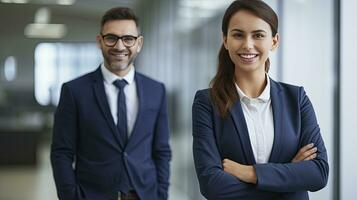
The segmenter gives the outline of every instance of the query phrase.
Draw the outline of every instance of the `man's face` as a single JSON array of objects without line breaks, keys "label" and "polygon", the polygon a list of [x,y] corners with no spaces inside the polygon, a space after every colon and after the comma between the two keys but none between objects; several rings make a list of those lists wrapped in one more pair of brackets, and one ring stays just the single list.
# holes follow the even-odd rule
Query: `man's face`
[{"label": "man's face", "polygon": [[[137,55],[140,51],[143,43],[143,37],[139,35],[138,30],[136,26],[135,21],[131,20],[112,20],[105,23],[102,28],[101,35],[97,35],[97,41],[98,45],[102,52],[104,59],[104,63],[108,70],[120,76],[123,76],[127,74],[132,66],[133,66],[133,62]],[[130,44],[130,37],[129,37],[129,41],[127,38],[118,39],[115,43],[115,39],[124,36],[132,36],[137,37],[137,39],[131,38],[135,40],[133,44]],[[108,41],[114,41],[113,45],[108,45]],[[106,38],[104,40],[103,36]],[[114,43],[116,44],[113,46]]]}]

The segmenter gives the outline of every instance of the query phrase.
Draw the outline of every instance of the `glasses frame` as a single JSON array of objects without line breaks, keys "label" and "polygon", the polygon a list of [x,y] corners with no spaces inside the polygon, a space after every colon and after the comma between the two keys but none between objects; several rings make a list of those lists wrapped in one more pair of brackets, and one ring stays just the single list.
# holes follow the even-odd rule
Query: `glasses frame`
[{"label": "glasses frame", "polygon": [[[111,47],[117,46],[116,45],[120,39],[121,40],[122,40],[123,45],[128,48],[129,48],[135,45],[137,40],[140,36],[139,34],[138,36],[128,35],[118,36],[114,34],[111,34],[111,33],[103,35],[101,32],[100,35],[102,36],[103,42],[106,46]],[[106,36],[110,36],[108,35],[117,37],[116,42],[112,45],[110,45],[106,44],[105,39]],[[125,44],[124,40],[122,39],[126,37],[131,37],[135,39],[134,43],[131,45],[129,45]]]}]

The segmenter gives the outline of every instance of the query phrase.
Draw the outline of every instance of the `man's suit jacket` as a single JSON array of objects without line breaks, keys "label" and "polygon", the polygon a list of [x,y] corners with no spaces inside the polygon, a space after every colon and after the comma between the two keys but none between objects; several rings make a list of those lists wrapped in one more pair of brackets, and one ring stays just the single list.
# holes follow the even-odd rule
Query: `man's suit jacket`
[{"label": "man's suit jacket", "polygon": [[139,110],[134,128],[126,146],[122,145],[116,125],[111,114],[104,88],[103,77],[99,67],[97,70],[62,85],[60,101],[56,111],[53,132],[53,140],[51,148],[51,162],[58,195],[61,200],[83,199],[98,200],[116,199],[118,195],[118,186],[120,179],[120,175],[126,168],[135,190],[141,199],[167,199],[169,180],[169,162],[171,158],[171,151],[169,145],[169,134],[167,110],[167,103],[164,85],[136,72],[135,76],[139,101]]},{"label": "man's suit jacket", "polygon": [[[327,183],[329,167],[328,168],[327,154],[313,108],[303,88],[276,82],[271,79],[271,95],[274,123],[274,141],[269,163],[263,164],[256,164],[250,141],[247,126],[239,99],[232,107],[226,117],[220,117],[210,98],[210,89],[197,91],[193,105],[193,151],[196,171],[200,186],[201,192],[208,200],[231,199],[265,199],[304,200],[309,199],[307,191],[317,191],[324,187]],[[246,183],[223,171],[222,162],[225,157],[241,164],[254,165],[257,177],[257,185]],[[295,163],[290,163],[299,149],[309,143],[314,143],[318,150],[316,159]]]}]

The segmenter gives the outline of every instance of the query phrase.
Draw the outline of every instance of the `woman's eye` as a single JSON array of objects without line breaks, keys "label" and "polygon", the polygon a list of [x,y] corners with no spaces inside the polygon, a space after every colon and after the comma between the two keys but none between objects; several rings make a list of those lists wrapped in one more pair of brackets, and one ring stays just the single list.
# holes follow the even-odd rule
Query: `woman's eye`
[{"label": "woman's eye", "polygon": [[256,37],[254,38],[261,39],[259,38],[264,38],[264,35],[262,34],[258,34],[254,35]]},{"label": "woman's eye", "polygon": [[239,38],[243,37],[243,34],[237,33],[236,33],[232,35],[234,38]]}]

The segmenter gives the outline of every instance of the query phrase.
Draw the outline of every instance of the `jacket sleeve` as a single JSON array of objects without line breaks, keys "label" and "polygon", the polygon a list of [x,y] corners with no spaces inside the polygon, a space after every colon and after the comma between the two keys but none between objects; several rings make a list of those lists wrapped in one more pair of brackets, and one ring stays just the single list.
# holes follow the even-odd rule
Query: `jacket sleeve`
[{"label": "jacket sleeve", "polygon": [[69,88],[65,83],[61,90],[60,102],[55,113],[52,142],[51,149],[51,161],[53,172],[55,182],[59,199],[64,200],[70,200],[77,199],[76,196],[77,186],[74,172],[73,167],[74,157],[76,150],[77,122],[77,116],[75,102],[73,97]]},{"label": "jacket sleeve", "polygon": [[155,162],[159,187],[158,195],[160,200],[166,200],[168,197],[169,178],[170,174],[170,168],[169,163],[171,159],[171,150],[169,144],[169,128],[168,123],[167,104],[165,88],[162,84],[162,90],[163,90],[162,94],[161,107],[157,119],[155,127],[154,139],[153,144],[153,157]]},{"label": "jacket sleeve", "polygon": [[279,192],[294,192],[303,190],[316,191],[322,189],[327,184],[329,169],[326,149],[320,133],[320,129],[318,125],[313,107],[302,86],[299,90],[299,102],[301,126],[300,128],[301,134],[301,147],[312,142],[317,148],[317,156],[315,159],[307,161],[303,161],[296,163],[287,163],[283,164],[275,163],[259,164],[255,165],[257,177],[257,186],[260,190]]},{"label": "jacket sleeve", "polygon": [[237,178],[223,171],[222,164],[222,159],[219,153],[214,135],[213,109],[207,94],[202,91],[198,91],[195,96],[195,97],[192,109],[193,133],[193,152],[195,167],[199,182],[200,188],[202,195],[209,199],[219,200],[220,199],[253,199],[257,200],[262,199],[274,199],[274,193],[272,192],[258,191],[255,185],[242,182]]}]

